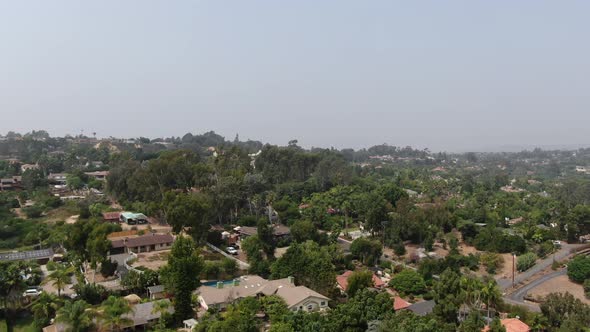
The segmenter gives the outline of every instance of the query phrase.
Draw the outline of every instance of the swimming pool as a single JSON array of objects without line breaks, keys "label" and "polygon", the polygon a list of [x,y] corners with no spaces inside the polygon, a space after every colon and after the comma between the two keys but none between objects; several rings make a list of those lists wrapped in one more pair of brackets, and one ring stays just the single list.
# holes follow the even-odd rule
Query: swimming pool
[{"label": "swimming pool", "polygon": [[[201,284],[204,286],[215,287],[217,286],[217,282],[220,282],[218,281],[208,281]],[[224,286],[228,285],[232,285],[233,284],[233,280],[225,280],[221,282],[223,282]]]}]

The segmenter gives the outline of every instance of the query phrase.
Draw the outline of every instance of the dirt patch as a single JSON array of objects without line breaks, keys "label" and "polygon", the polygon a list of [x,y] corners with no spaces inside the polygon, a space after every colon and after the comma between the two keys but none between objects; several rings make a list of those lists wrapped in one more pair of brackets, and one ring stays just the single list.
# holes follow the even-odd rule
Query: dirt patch
[{"label": "dirt patch", "polygon": [[79,218],[79,215],[73,215],[69,217],[64,221],[68,224],[73,224],[77,222]]},{"label": "dirt patch", "polygon": [[583,286],[570,281],[567,275],[562,275],[547,281],[529,291],[528,295],[529,295],[537,299],[541,299],[550,293],[555,293],[559,292],[562,293],[569,292],[575,297],[579,299],[586,304],[590,304],[590,299],[586,298],[584,294]]},{"label": "dirt patch", "polygon": [[26,215],[22,210],[22,208],[13,208],[11,211],[19,218],[24,219],[28,219]]},{"label": "dirt patch", "polygon": [[131,265],[135,267],[142,266],[151,269],[155,271],[161,267],[167,264],[168,255],[170,254],[170,250],[163,250],[161,251],[157,251],[145,253],[141,253],[137,254],[137,260]]}]

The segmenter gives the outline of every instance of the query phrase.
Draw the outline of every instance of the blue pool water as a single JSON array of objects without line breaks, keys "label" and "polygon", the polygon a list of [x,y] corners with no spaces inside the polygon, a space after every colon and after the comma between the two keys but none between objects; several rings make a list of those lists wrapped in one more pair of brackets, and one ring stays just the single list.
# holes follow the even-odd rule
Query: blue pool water
[{"label": "blue pool water", "polygon": [[[202,283],[203,286],[216,287],[218,281],[210,281]],[[222,281],[225,287],[227,285],[232,285],[233,281],[234,280],[224,280],[226,281]]]}]

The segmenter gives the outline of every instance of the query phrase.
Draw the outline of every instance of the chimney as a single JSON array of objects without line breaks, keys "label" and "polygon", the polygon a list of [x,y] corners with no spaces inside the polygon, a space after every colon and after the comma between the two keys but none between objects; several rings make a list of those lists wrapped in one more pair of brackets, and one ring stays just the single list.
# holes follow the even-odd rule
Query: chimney
[{"label": "chimney", "polygon": [[222,287],[224,286],[222,281],[218,281],[216,285],[216,288],[220,289],[224,288]]},{"label": "chimney", "polygon": [[239,286],[240,282],[239,279],[234,279],[232,285],[235,286]]},{"label": "chimney", "polygon": [[288,276],[288,280],[291,285],[294,285],[294,277],[292,276]]}]

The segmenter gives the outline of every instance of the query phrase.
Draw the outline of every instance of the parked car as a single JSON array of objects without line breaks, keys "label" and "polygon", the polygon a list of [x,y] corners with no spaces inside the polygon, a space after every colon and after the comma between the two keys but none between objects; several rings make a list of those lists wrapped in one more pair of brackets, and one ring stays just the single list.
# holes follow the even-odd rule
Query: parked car
[{"label": "parked car", "polygon": [[238,252],[235,248],[231,247],[229,247],[225,250],[230,254],[233,255],[237,255],[238,253]]},{"label": "parked car", "polygon": [[23,293],[23,297],[37,297],[41,295],[42,293],[42,289],[38,288],[29,288]]},{"label": "parked car", "polygon": [[238,244],[232,244],[227,247],[230,247],[236,249],[236,250],[240,248]]},{"label": "parked car", "polygon": [[561,247],[562,243],[560,242],[562,241],[556,240],[553,241],[554,246],[559,247]]}]

